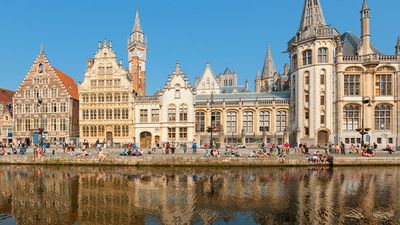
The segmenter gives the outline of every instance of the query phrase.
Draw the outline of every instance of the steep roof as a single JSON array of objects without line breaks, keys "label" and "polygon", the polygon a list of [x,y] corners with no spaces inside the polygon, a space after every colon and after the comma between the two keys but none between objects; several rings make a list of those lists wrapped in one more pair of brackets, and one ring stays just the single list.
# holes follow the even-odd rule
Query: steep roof
[{"label": "steep roof", "polygon": [[78,91],[78,87],[74,80],[69,76],[61,71],[54,67],[53,68],[55,72],[62,82],[64,86],[68,92],[70,96],[74,99],[78,100],[79,98]]},{"label": "steep roof", "polygon": [[268,48],[266,58],[265,60],[263,69],[261,77],[263,78],[261,79],[265,79],[269,77],[273,77],[276,72],[276,70],[274,62],[272,57],[271,48],[269,45]]},{"label": "steep roof", "polygon": [[[359,37],[357,37],[354,33],[350,32],[345,32],[345,33],[341,35],[341,40],[343,43],[343,55],[346,56],[354,56],[358,54],[358,47],[361,41]],[[374,48],[372,48],[374,54],[384,55],[382,52]]]},{"label": "steep roof", "polygon": [[141,33],[143,32],[142,29],[140,22],[139,14],[139,10],[137,8],[136,13],[136,15],[134,25],[132,32],[132,33],[137,32],[141,32]]},{"label": "steep roof", "polygon": [[0,88],[0,103],[3,104],[10,104],[12,100],[12,98],[15,92],[8,90]]},{"label": "steep roof", "polygon": [[299,28],[299,32],[302,32],[306,30],[311,27],[317,27],[322,25],[326,25],[326,23],[321,5],[320,0],[305,0],[304,2],[304,6],[303,10],[300,24]]},{"label": "steep roof", "polygon": [[[288,91],[283,91],[279,92],[258,92],[260,93],[255,92],[235,93],[227,93],[217,94],[213,95],[213,100],[216,101],[236,101],[241,100],[246,101],[267,100],[289,100],[290,96],[290,92]],[[211,95],[196,95],[196,101],[199,102],[209,101],[211,97]]]}]

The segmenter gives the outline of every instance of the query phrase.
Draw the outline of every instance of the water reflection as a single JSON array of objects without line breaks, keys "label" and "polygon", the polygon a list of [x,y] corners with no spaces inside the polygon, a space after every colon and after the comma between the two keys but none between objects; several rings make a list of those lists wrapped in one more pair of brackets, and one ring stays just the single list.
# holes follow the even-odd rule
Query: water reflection
[{"label": "water reflection", "polygon": [[337,168],[333,170],[327,169],[288,168],[230,169],[194,169],[130,168],[62,167],[0,166],[0,223],[25,225],[82,224],[118,225],[126,224],[285,224],[400,224],[400,168]]}]

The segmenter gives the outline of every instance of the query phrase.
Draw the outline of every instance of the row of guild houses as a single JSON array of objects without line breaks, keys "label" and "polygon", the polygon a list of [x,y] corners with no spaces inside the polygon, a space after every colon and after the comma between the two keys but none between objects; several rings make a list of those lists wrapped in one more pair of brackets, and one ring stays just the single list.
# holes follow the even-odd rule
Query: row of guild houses
[{"label": "row of guild houses", "polygon": [[[90,144],[103,143],[118,145],[136,143],[143,148],[148,148],[155,144],[170,142],[191,144],[194,140],[201,145],[212,142],[223,146],[229,143],[243,143],[248,145],[264,142],[318,145],[330,143],[360,144],[364,141],[369,143],[376,142],[381,148],[388,144],[399,146],[399,134],[400,50],[400,38],[397,43],[395,55],[386,55],[372,46],[370,27],[371,12],[365,0],[362,5],[361,16],[361,38],[350,32],[341,33],[325,21],[320,0],[305,0],[299,28],[288,44],[290,63],[285,66],[282,73],[277,71],[272,58],[271,47],[268,48],[262,71],[257,73],[255,80],[255,91],[250,91],[247,80],[244,86],[237,85],[238,73],[227,68],[223,73],[215,74],[210,64],[206,65],[204,72],[192,85],[178,61],[163,86],[152,95],[146,95],[147,40],[140,23],[138,11],[128,42],[128,69],[118,59],[110,41],[99,42],[94,58],[88,59],[83,81],[77,85],[72,78],[51,65],[42,50],[13,97],[12,111],[14,122],[12,140],[33,144],[44,139],[54,144],[86,142]],[[367,131],[363,140],[360,131]]]}]

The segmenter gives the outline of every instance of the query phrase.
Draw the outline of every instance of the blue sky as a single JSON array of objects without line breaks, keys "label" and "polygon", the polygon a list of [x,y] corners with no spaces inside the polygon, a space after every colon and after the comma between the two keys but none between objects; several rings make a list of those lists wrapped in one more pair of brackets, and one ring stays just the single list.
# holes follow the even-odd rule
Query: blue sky
[{"label": "blue sky", "polygon": [[[123,59],[126,67],[127,61],[126,41],[133,26],[136,7],[140,10],[141,23],[149,41],[147,71],[147,82],[148,94],[152,94],[157,89],[162,87],[175,65],[175,60],[180,60],[183,68],[193,83],[194,77],[201,75],[207,62],[211,63],[215,73],[222,72],[227,66],[238,71],[239,83],[243,84],[247,78],[253,88],[257,69],[262,67],[268,43],[272,45],[272,52],[278,70],[282,71],[284,65],[288,60],[288,55],[284,53],[287,41],[297,32],[304,0],[144,0],[120,0],[116,1],[96,0],[19,0],[17,1],[3,1],[0,10],[0,20],[2,52],[0,56],[0,87],[15,90],[26,74],[37,55],[42,42],[45,46],[45,51],[52,65],[72,76],[77,83],[83,79],[87,58],[93,57],[98,41],[106,38],[113,41],[113,45],[118,57]],[[394,54],[394,48],[400,29],[398,22],[399,0],[368,0],[369,5],[372,10],[372,38],[374,46],[387,54]],[[358,35],[360,31],[359,12],[361,8],[362,0],[321,0],[327,22],[335,27],[341,32],[352,31]]]}]

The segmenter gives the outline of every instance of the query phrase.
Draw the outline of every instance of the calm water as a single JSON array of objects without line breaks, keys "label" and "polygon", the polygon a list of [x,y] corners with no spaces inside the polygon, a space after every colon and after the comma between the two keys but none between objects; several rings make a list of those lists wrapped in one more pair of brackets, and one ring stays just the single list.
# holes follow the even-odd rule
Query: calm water
[{"label": "calm water", "polygon": [[56,167],[0,166],[0,224],[38,225],[87,224],[113,225],[134,224],[239,224],[249,225],[254,224],[347,224],[351,225],[362,224],[400,224],[400,168],[336,168],[332,170],[325,169],[288,168],[229,169],[139,168]]}]

